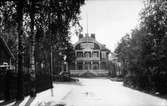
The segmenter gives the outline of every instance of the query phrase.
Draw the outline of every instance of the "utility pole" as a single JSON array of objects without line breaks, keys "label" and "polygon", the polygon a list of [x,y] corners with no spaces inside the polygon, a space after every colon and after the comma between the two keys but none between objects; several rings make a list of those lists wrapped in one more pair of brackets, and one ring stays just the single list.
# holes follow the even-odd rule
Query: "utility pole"
[{"label": "utility pole", "polygon": [[48,15],[50,16],[48,16],[49,18],[48,22],[49,20],[49,27],[50,41],[50,81],[51,93],[52,97],[53,95],[53,88],[52,90],[53,86],[53,81],[52,77],[53,73],[53,35],[51,31],[52,27],[51,24],[52,26],[51,22],[52,24],[51,11],[52,6],[51,8],[52,4],[52,0],[49,0],[49,6],[48,7],[49,11]]},{"label": "utility pole", "polygon": [[[87,35],[89,33],[88,26],[88,5],[86,5],[86,23],[87,31]],[[88,0],[87,1],[88,3]]]}]

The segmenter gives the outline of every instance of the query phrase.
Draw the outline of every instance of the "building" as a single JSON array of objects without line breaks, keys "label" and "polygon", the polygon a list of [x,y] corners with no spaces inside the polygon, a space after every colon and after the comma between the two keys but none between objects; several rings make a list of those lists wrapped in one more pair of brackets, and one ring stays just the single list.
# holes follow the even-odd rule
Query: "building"
[{"label": "building", "polygon": [[108,73],[107,67],[108,59],[108,55],[110,52],[105,46],[97,41],[95,37],[95,34],[91,34],[90,36],[87,34],[83,35],[81,34],[79,35],[79,39],[74,45],[76,59],[75,62],[75,68],[72,70],[70,70],[71,74],[77,76],[107,76],[109,72]]},{"label": "building", "polygon": [[122,76],[121,63],[119,62],[117,57],[116,54],[111,52],[109,56],[109,62],[110,66],[109,64],[110,76],[113,77],[117,77]]},{"label": "building", "polygon": [[14,56],[12,52],[10,50],[7,44],[4,40],[4,39],[0,37],[0,67],[4,67],[4,65],[7,66],[7,65],[11,66],[11,63],[13,59],[14,61]]}]

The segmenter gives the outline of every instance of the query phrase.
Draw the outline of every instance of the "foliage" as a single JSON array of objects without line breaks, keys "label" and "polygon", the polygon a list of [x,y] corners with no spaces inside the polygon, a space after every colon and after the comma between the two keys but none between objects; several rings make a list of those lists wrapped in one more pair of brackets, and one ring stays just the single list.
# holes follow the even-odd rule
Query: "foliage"
[{"label": "foliage", "polygon": [[140,27],[133,30],[131,34],[130,33],[130,38],[126,36],[122,38],[121,43],[120,42],[115,52],[117,53],[118,57],[118,58],[122,63],[123,68],[126,69],[124,75],[125,79],[124,84],[135,88],[149,91],[153,92],[167,93],[165,89],[163,89],[167,87],[167,82],[166,84],[167,78],[167,64],[166,66],[167,60],[167,39],[166,35],[167,23],[167,16],[166,12],[162,7],[162,1],[158,1],[160,2],[154,2],[154,4],[151,3],[145,7],[140,15],[141,16],[141,20]]},{"label": "foliage", "polygon": [[[16,29],[18,24],[17,23],[17,12],[16,8],[17,6],[17,2],[21,2],[24,4],[23,19],[23,32],[24,32],[22,37],[24,50],[24,65],[29,68],[30,58],[30,50],[31,46],[32,36],[35,36],[35,57],[36,63],[39,67],[41,63],[47,64],[46,65],[49,69],[50,57],[50,47],[52,44],[54,50],[53,54],[55,58],[54,60],[58,60],[62,61],[63,59],[63,55],[67,55],[67,61],[70,62],[74,60],[75,59],[74,54],[74,52],[72,44],[71,45],[69,34],[70,34],[69,30],[71,26],[71,24],[73,25],[78,24],[78,19],[80,11],[80,7],[84,4],[84,0],[51,0],[25,0],[21,1],[13,0],[10,0],[6,1],[1,1],[0,15],[1,25],[1,34],[5,39],[12,50],[16,57],[17,51],[17,33],[18,33]],[[31,35],[31,28],[32,30],[31,23],[33,21],[34,21],[34,31],[35,31],[34,35]],[[31,16],[32,12],[34,15],[34,17],[32,21]],[[62,55],[60,57],[59,55],[61,51]],[[32,8],[32,3],[34,7],[33,11]]]}]

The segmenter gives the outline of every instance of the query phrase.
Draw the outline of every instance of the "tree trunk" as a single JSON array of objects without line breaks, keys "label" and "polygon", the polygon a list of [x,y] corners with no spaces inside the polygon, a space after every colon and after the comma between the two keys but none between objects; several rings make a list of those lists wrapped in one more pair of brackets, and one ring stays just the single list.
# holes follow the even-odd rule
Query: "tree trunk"
[{"label": "tree trunk", "polygon": [[22,56],[23,49],[22,46],[22,38],[23,30],[22,28],[23,24],[22,26],[23,20],[23,3],[21,0],[17,2],[17,21],[18,25],[17,29],[18,35],[18,46],[17,61],[17,70],[18,74],[17,83],[17,100],[21,100],[24,99],[23,80],[23,69],[22,65],[23,67],[22,59],[23,61]]},{"label": "tree trunk", "polygon": [[31,66],[30,70],[30,74],[31,88],[30,95],[31,97],[35,97],[36,95],[36,86],[35,82],[36,78],[35,65],[35,41],[34,26],[34,20],[35,16],[34,7],[34,2],[35,1],[31,0],[30,5],[30,16],[31,22],[30,23],[31,33],[31,37],[30,38],[31,42],[30,57],[30,68]]}]

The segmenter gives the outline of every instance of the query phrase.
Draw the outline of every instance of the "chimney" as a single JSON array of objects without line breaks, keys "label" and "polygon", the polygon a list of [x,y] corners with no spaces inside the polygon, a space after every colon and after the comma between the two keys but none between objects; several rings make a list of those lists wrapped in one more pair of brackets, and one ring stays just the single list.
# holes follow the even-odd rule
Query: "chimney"
[{"label": "chimney", "polygon": [[93,32],[91,35],[91,38],[95,39],[95,34]]},{"label": "chimney", "polygon": [[82,37],[83,39],[83,34],[79,34],[79,41]]}]

